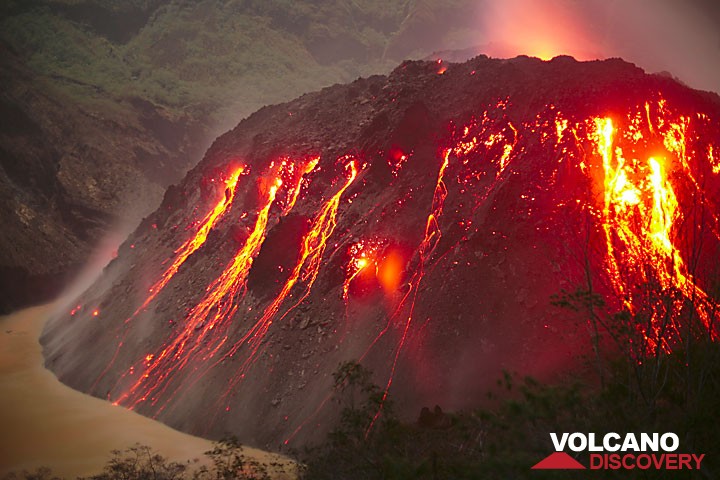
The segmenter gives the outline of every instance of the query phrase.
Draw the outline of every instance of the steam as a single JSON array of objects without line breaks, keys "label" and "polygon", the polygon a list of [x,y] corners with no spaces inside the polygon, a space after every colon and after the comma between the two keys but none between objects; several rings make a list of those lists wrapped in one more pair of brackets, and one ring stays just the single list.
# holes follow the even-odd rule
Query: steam
[{"label": "steam", "polygon": [[66,314],[75,304],[77,298],[99,279],[104,269],[117,255],[118,248],[136,226],[128,221],[110,231],[101,239],[93,250],[88,256],[85,264],[54,302],[54,316]]},{"label": "steam", "polygon": [[478,43],[484,44],[483,51],[492,56],[507,57],[522,54],[548,59],[561,54],[571,55],[580,60],[619,57],[636,64],[649,72],[668,72],[693,88],[720,92],[720,34],[718,12],[713,2],[661,0],[487,0],[479,10],[481,26]]}]

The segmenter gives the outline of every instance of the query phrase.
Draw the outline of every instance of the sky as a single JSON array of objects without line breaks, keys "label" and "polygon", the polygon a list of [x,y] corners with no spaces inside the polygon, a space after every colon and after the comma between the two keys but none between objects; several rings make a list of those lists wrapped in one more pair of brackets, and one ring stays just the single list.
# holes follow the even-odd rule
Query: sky
[{"label": "sky", "polygon": [[487,0],[479,5],[479,20],[478,39],[485,52],[492,56],[505,57],[523,54],[549,59],[559,54],[569,54],[580,60],[619,57],[636,64],[650,73],[666,71],[693,88],[720,92],[720,0]]}]

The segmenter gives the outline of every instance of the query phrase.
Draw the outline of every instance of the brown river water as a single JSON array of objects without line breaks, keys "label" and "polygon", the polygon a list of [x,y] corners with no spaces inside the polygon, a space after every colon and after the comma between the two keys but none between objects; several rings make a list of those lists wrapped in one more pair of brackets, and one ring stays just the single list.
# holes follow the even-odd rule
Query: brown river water
[{"label": "brown river water", "polygon": [[[54,306],[50,304],[26,309],[0,318],[0,478],[7,472],[49,466],[56,475],[72,478],[76,476],[99,473],[110,457],[112,449],[122,450],[139,442],[150,447],[172,460],[181,462],[203,458],[203,453],[213,447],[209,441],[179,432],[163,424],[107,402],[71,389],[59,382],[53,374],[44,368],[42,354],[38,339],[46,320],[53,314]],[[244,452],[248,458],[267,463],[278,461],[288,465],[288,459],[247,447]],[[275,478],[287,478],[282,474],[275,474]]]}]

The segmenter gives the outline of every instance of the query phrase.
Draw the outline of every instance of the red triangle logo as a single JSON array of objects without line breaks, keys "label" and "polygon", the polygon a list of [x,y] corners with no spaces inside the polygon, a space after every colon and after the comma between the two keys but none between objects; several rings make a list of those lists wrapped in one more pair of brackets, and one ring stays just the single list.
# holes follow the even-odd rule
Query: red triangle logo
[{"label": "red triangle logo", "polygon": [[544,459],[532,467],[532,469],[586,469],[586,467],[581,464],[565,452],[555,452]]}]

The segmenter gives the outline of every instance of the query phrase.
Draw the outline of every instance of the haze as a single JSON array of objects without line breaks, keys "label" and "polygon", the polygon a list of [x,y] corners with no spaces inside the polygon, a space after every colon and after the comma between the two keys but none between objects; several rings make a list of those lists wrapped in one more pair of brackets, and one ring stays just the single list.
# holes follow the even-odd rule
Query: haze
[{"label": "haze", "polygon": [[684,1],[672,0],[504,0],[485,2],[479,6],[480,25],[478,42],[490,56],[504,57],[525,54],[547,59],[560,54],[569,54],[580,60],[600,58],[621,57],[636,64],[651,73],[667,71],[693,88],[720,92],[720,6],[718,2],[702,0]]}]

